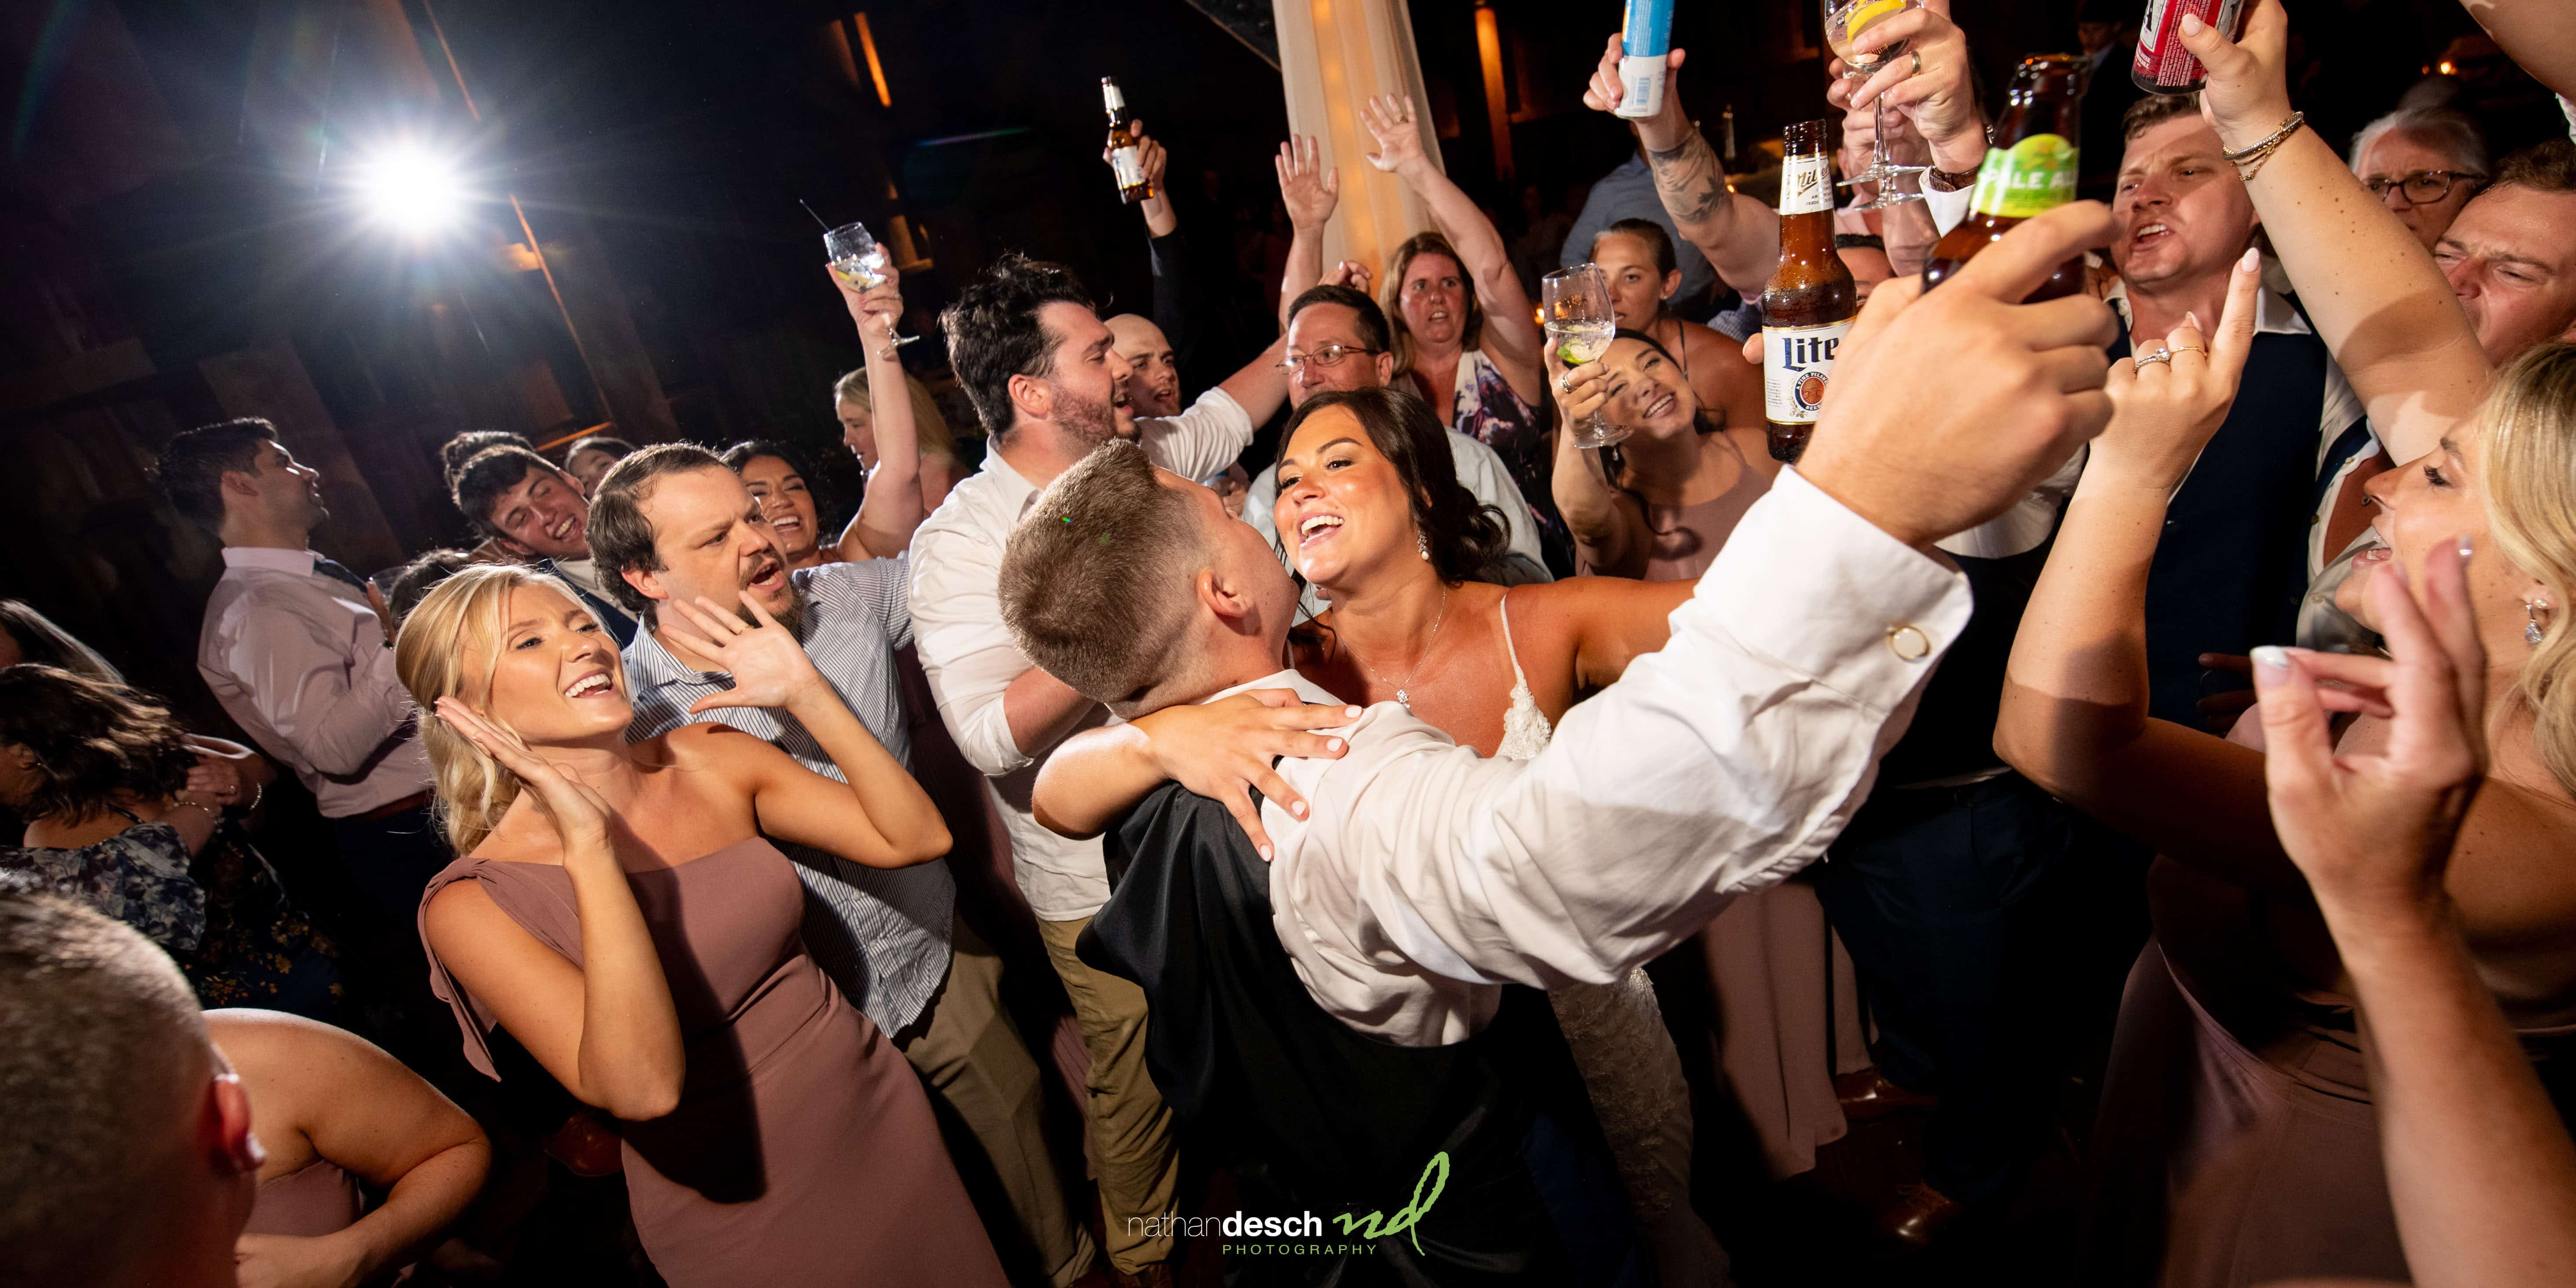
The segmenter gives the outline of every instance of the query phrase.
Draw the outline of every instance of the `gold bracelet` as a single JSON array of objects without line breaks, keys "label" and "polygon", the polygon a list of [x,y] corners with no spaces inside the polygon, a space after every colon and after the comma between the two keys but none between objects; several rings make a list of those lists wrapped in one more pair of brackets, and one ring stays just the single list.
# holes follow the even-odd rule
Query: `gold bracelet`
[{"label": "gold bracelet", "polygon": [[2223,153],[2223,158],[2235,166],[2242,181],[2250,182],[2275,151],[2305,123],[2304,111],[2295,111],[2270,136],[2248,147]]}]

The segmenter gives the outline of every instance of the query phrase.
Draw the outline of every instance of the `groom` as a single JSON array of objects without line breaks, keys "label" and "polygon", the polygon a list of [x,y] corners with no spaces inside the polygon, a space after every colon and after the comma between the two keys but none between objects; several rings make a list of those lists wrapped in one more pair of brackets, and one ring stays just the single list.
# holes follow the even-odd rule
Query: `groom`
[{"label": "groom", "polygon": [[[1483,760],[1392,704],[1373,707],[1345,729],[1342,759],[1281,761],[1278,773],[1309,802],[1305,818],[1263,804],[1276,855],[1265,865],[1217,805],[1166,785],[1115,823],[1127,870],[1084,944],[1087,957],[1141,985],[1152,1007],[1148,1062],[1174,1111],[1242,1178],[1248,1202],[1292,1234],[1320,1209],[1322,1238],[1250,1247],[1237,1267],[1286,1280],[1630,1282],[1644,1272],[1596,1126],[1538,989],[1610,981],[1702,926],[1732,895],[1776,884],[1819,856],[1866,794],[1878,755],[1902,733],[1919,690],[1969,614],[1969,591],[1933,543],[2003,511],[2104,425],[2108,309],[2086,298],[2013,305],[2071,253],[2106,242],[2113,226],[2102,206],[2081,202],[2020,225],[1929,298],[1907,282],[1883,287],[1845,344],[1832,399],[1804,462],[1752,508],[1673,621],[1670,644],[1565,718],[1548,748],[1530,762]],[[1296,592],[1272,551],[1207,491],[1113,442],[1075,465],[1035,501],[1011,540],[1000,578],[1005,620],[1037,665],[1125,717],[1256,688],[1294,688],[1310,701],[1336,701],[1281,665]],[[1325,395],[1297,415],[1359,422],[1342,395]],[[1102,826],[1075,804],[1052,811],[1077,829]],[[1128,766],[1140,790],[1164,771],[1142,761]]]}]

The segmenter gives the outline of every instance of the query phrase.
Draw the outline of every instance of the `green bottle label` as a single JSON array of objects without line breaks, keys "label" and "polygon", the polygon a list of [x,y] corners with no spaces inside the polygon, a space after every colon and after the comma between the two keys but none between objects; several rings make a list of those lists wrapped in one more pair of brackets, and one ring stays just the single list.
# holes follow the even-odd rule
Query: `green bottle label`
[{"label": "green bottle label", "polygon": [[2071,201],[2075,196],[2078,174],[2078,148],[2063,137],[2048,132],[2025,138],[2009,148],[1990,148],[1982,164],[1971,200],[1972,209],[1981,214],[2019,219],[2033,217]]}]

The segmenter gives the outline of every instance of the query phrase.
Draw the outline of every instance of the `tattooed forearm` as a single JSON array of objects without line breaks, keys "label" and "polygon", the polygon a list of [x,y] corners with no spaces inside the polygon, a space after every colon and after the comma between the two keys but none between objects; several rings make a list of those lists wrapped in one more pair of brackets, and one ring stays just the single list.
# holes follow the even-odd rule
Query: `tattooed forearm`
[{"label": "tattooed forearm", "polygon": [[1710,221],[1726,208],[1731,194],[1714,152],[1703,135],[1694,127],[1671,150],[1649,149],[1647,154],[1659,196],[1668,213],[1684,228]]}]

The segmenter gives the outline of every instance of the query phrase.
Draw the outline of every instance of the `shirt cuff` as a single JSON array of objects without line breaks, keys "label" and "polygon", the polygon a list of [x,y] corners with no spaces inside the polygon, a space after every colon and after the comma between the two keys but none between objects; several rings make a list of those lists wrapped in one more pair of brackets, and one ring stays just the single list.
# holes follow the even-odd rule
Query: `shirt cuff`
[{"label": "shirt cuff", "polygon": [[1951,191],[1937,189],[1926,183],[1921,188],[1924,206],[1933,216],[1938,232],[1945,235],[1965,219],[1969,212],[1974,186]]},{"label": "shirt cuff", "polygon": [[1973,605],[1965,577],[1886,533],[1804,480],[1794,469],[1785,469],[1732,533],[1691,600],[1676,611],[1675,634],[1681,634],[1685,614],[1706,614],[1706,628],[1732,636],[1742,647],[1876,709],[1893,710],[1918,685],[1964,628]]}]

